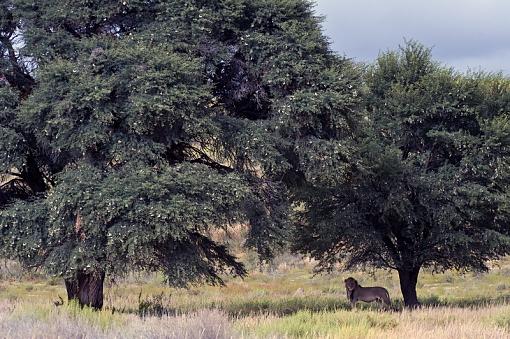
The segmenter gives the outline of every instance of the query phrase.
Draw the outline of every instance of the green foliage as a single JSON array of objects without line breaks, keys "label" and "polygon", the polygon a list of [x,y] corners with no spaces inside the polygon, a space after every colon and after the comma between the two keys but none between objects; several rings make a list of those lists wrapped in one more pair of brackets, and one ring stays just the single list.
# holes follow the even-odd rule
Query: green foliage
[{"label": "green foliage", "polygon": [[6,209],[2,210],[0,222],[0,233],[2,236],[0,239],[0,255],[3,257],[14,257],[20,261],[25,267],[37,267],[43,263],[44,254],[46,251],[46,241],[48,237],[48,231],[46,227],[47,221],[47,211],[45,203],[41,201],[20,201]]},{"label": "green foliage", "polygon": [[[330,163],[336,166],[352,153],[349,146],[329,140],[352,135],[358,117],[357,108],[360,102],[361,71],[352,63],[331,53],[311,3],[305,0],[266,1],[230,0],[118,1],[43,1],[11,0],[1,26],[6,36],[5,49],[15,46],[14,30],[24,38],[13,59],[6,54],[2,61],[19,71],[18,77],[9,77],[0,87],[0,131],[0,169],[5,172],[13,170],[24,195],[2,190],[6,204],[0,210],[0,240],[2,255],[18,259],[30,266],[42,266],[50,272],[70,279],[79,272],[121,274],[134,269],[163,270],[169,283],[180,286],[197,282],[221,283],[220,273],[245,274],[244,269],[223,245],[212,240],[213,230],[239,223],[250,224],[245,246],[255,249],[264,261],[283,248],[289,240],[288,214],[290,194],[297,194],[306,177],[317,177],[317,166],[333,148],[335,153]],[[7,68],[1,68],[0,75],[8,75]]]},{"label": "green foliage", "polygon": [[392,268],[404,272],[416,272],[422,267],[431,267],[439,272],[446,269],[487,270],[486,261],[505,255],[510,251],[508,196],[509,183],[508,166],[510,146],[508,136],[508,80],[500,76],[481,74],[461,75],[432,61],[429,49],[410,41],[398,51],[383,53],[366,75],[369,90],[366,101],[366,124],[358,138],[358,145],[341,167],[324,160],[320,163],[324,168],[308,181],[311,185],[303,194],[303,205],[297,210],[296,249],[319,260],[319,269],[332,270],[340,260],[347,268],[357,266],[370,266]]},{"label": "green foliage", "polygon": [[[331,269],[339,259],[348,267],[370,265],[404,270],[431,265],[435,270],[454,269],[486,269],[486,260],[506,254],[510,248],[508,233],[508,163],[507,104],[508,92],[500,89],[500,93],[490,93],[495,81],[508,86],[508,80],[475,74],[464,76],[443,67],[431,60],[429,50],[414,42],[409,42],[399,51],[382,54],[367,75],[370,92],[367,102],[367,118],[369,123],[356,154],[356,168],[349,172],[349,181],[342,180],[345,175],[342,170],[337,173],[338,182],[332,181],[327,169],[323,181],[318,181],[306,198],[306,208],[297,214],[302,223],[296,233],[298,238],[297,249],[312,255],[320,261],[320,268]],[[489,107],[488,102],[497,102],[502,108]]]},{"label": "green foliage", "polygon": [[19,133],[19,129],[15,121],[15,114],[19,101],[17,93],[6,86],[2,86],[0,81],[0,167],[4,169],[22,168],[27,155],[27,145],[26,141],[21,133]]}]

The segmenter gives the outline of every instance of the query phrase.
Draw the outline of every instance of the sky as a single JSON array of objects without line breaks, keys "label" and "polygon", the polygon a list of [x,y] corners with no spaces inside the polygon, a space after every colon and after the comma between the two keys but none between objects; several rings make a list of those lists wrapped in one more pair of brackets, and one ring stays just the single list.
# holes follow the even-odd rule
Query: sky
[{"label": "sky", "polygon": [[334,0],[316,0],[316,14],[326,17],[322,27],[332,43],[332,49],[345,56],[364,62],[373,61],[380,52],[396,48],[406,39],[414,39],[432,48],[434,58],[439,61],[460,71],[481,70],[496,72],[501,71],[510,76],[510,0]]}]

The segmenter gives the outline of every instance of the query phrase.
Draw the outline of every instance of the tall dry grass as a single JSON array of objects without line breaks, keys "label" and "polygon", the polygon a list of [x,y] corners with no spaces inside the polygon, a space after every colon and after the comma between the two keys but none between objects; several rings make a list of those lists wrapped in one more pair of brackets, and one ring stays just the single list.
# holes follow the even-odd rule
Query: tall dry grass
[{"label": "tall dry grass", "polygon": [[142,318],[133,314],[114,314],[108,311],[97,312],[72,305],[57,307],[46,304],[2,301],[0,305],[0,338],[205,338],[373,338],[396,339],[455,338],[510,338],[510,306],[506,305],[472,308],[430,307],[412,311],[394,312],[383,312],[372,310],[342,310],[327,312],[300,311],[289,316],[265,315],[257,315],[242,317],[230,317],[218,310],[203,310],[198,312],[176,316],[148,317]]},{"label": "tall dry grass", "polygon": [[376,306],[361,305],[352,312],[346,302],[342,279],[349,275],[355,277],[364,285],[381,285],[387,287],[392,297],[395,308],[400,310],[401,300],[396,274],[379,270],[371,273],[351,272],[320,276],[313,275],[310,263],[290,258],[281,258],[273,267],[267,267],[264,273],[253,271],[245,280],[228,278],[226,287],[195,287],[188,290],[170,288],[162,284],[162,276],[155,274],[134,274],[116,283],[108,282],[105,287],[105,311],[96,312],[71,305],[56,307],[52,304],[60,295],[66,296],[61,280],[45,278],[39,275],[29,277],[16,271],[16,265],[8,267],[8,272],[0,266],[4,279],[0,279],[0,337],[31,338],[297,338],[510,338],[510,260],[501,261],[491,272],[462,274],[454,271],[438,274],[425,271],[421,273],[418,288],[419,299],[428,307],[410,312],[380,312]]},{"label": "tall dry grass", "polygon": [[99,338],[192,338],[204,339],[215,338],[233,338],[237,337],[232,328],[232,323],[225,314],[217,310],[204,310],[194,313],[178,316],[150,317],[142,318],[132,314],[114,314],[106,311],[98,312],[88,309],[82,309],[75,305],[69,305],[58,307],[46,305],[3,301],[0,305],[0,338],[89,338],[94,339]]},{"label": "tall dry grass", "polygon": [[399,338],[405,339],[416,338],[422,339],[443,338],[456,339],[487,338],[510,338],[510,333],[506,324],[506,319],[510,319],[510,306],[490,306],[482,308],[453,308],[445,307],[427,308],[416,311],[405,311],[397,315],[398,326],[389,331],[382,332],[376,337],[388,339]]},{"label": "tall dry grass", "polygon": [[509,326],[510,314],[510,306],[492,306],[484,308],[454,308],[446,307],[424,308],[419,310],[398,312],[352,311],[321,312],[317,313],[303,311],[287,317],[266,316],[262,317],[251,317],[238,320],[236,326],[243,335],[250,337],[266,338],[270,337],[287,338],[377,338],[392,339],[397,338],[408,339],[449,338],[453,339],[490,338],[510,338]]}]

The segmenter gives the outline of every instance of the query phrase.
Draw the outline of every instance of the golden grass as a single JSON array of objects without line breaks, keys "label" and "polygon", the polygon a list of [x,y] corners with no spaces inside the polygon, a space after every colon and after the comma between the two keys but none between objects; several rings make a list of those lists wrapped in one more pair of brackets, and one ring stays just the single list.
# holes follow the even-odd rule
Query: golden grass
[{"label": "golden grass", "polygon": [[502,306],[491,306],[480,308],[427,308],[411,312],[405,311],[397,315],[398,326],[389,331],[383,332],[375,337],[379,338],[450,338],[454,339],[469,338],[510,338],[510,333],[506,328],[499,326],[498,319],[510,314],[510,306],[506,305]]},{"label": "golden grass", "polygon": [[323,338],[399,338],[407,339],[436,338],[509,338],[510,305],[500,305],[481,308],[457,308],[445,307],[435,308],[427,307],[419,310],[398,312],[383,312],[366,310],[353,312],[344,310],[332,312],[299,312],[291,316],[281,318],[273,316],[259,317],[251,317],[238,320],[236,326],[242,333],[258,337]]},{"label": "golden grass", "polygon": [[392,272],[377,271],[372,274],[354,272],[315,276],[311,272],[311,265],[301,262],[291,265],[281,264],[278,269],[264,273],[254,272],[244,279],[227,279],[226,287],[201,286],[185,290],[165,287],[161,275],[134,274],[115,284],[107,283],[105,290],[105,309],[100,313],[70,305],[56,307],[52,304],[59,296],[66,297],[61,281],[38,278],[32,279],[19,275],[14,278],[0,280],[0,338],[8,331],[15,337],[38,337],[36,333],[67,333],[71,338],[81,331],[89,337],[178,337],[184,333],[189,337],[207,337],[287,338],[510,338],[510,260],[503,260],[490,273],[482,274],[451,272],[436,274],[424,271],[420,276],[418,292],[420,298],[427,307],[415,311],[382,312],[376,306],[362,305],[351,312],[346,302],[342,279],[352,275],[366,286],[378,284],[387,287],[397,309],[402,305],[397,276]]},{"label": "golden grass", "polygon": [[34,303],[0,302],[0,338],[130,338],[227,338],[234,337],[231,327],[231,323],[227,316],[216,310],[204,310],[199,312],[178,316],[141,318],[133,314],[112,314],[112,312],[104,311],[97,312],[87,308],[83,309],[76,305],[67,305],[57,308],[48,304]]}]

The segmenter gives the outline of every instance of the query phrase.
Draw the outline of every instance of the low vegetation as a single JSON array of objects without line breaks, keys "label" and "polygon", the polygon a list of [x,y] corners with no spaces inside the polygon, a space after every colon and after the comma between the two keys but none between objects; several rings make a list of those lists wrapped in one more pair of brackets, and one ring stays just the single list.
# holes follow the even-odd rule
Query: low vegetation
[{"label": "low vegetation", "polygon": [[[95,338],[108,337],[245,338],[433,338],[507,338],[510,334],[510,282],[510,260],[499,261],[488,274],[449,272],[443,274],[423,273],[417,291],[425,308],[414,311],[403,310],[397,274],[385,271],[376,271],[371,273],[353,272],[314,276],[311,263],[298,262],[292,266],[284,264],[262,273],[254,271],[245,279],[227,279],[225,287],[202,286],[186,290],[167,287],[162,283],[163,276],[157,275],[133,274],[118,282],[108,282],[105,291],[105,308],[100,312],[70,304],[59,306],[59,295],[66,295],[61,282],[36,276],[27,277],[12,266],[9,272],[2,268],[0,287],[0,332],[9,337],[66,337]],[[347,274],[354,276],[365,286],[378,284],[387,287],[392,298],[395,310],[390,312],[382,312],[374,305],[359,304],[356,311],[349,310],[341,280]]]}]

